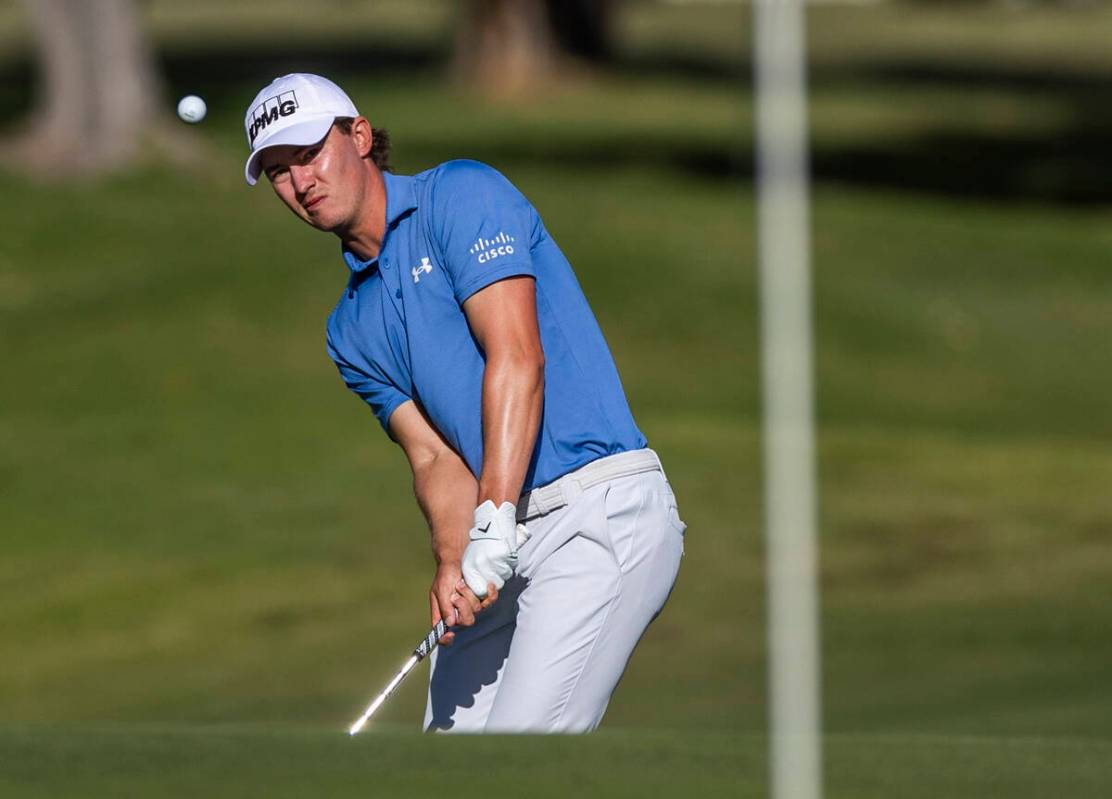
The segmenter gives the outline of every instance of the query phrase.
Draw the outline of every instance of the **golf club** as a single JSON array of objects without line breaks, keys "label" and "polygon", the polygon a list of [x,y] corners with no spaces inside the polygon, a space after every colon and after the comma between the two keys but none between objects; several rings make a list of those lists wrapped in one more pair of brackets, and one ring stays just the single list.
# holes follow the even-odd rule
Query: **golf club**
[{"label": "golf club", "polygon": [[353,736],[361,730],[369,719],[385,701],[396,689],[413,668],[433,651],[439,640],[447,630],[447,626],[442,619],[433,627],[413,651],[410,657],[400,670],[390,681],[384,689],[372,702],[365,711],[349,730],[349,735]]}]

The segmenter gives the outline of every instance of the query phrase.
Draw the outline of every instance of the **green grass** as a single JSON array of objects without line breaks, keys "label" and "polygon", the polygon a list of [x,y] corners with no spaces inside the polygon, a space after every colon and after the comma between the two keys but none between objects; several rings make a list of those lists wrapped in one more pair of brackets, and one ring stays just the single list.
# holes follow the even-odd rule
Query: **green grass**
[{"label": "green grass", "polygon": [[[767,789],[763,766],[766,743],[760,736],[694,731],[615,730],[584,738],[423,737],[394,730],[350,738],[339,732],[308,727],[224,725],[208,726],[98,725],[60,728],[12,727],[0,728],[0,754],[7,765],[0,777],[0,791],[29,799],[102,796],[219,797],[264,796],[395,797],[449,791],[463,799],[516,791],[543,798],[568,796],[642,797],[647,793],[761,798]],[[835,735],[826,739],[827,795],[836,799],[930,799],[941,796],[963,799],[1031,799],[1064,793],[1080,799],[1102,797],[1112,777],[1112,744],[1078,739]]]},{"label": "green grass", "polygon": [[[0,792],[21,796],[397,794],[449,785],[462,795],[524,785],[538,795],[631,795],[672,788],[696,795],[764,795],[765,691],[754,209],[750,187],[722,174],[746,161],[750,99],[729,80],[732,7],[687,11],[639,4],[626,24],[630,67],[529,100],[490,102],[446,88],[436,70],[336,74],[375,121],[391,129],[401,172],[468,155],[495,163],[531,197],[575,267],[609,338],[639,423],[663,457],[689,528],[686,559],[669,607],[648,633],[614,698],[601,734],[586,740],[434,740],[413,735],[424,699],[420,671],[383,710],[374,734],[351,742],[339,734],[422,633],[430,557],[404,459],[340,382],[323,351],[323,323],[345,281],[335,242],[293,223],[266,189],[242,186],[241,105],[258,87],[241,80],[198,87],[211,100],[206,163],[182,174],[157,163],[96,185],[37,185],[10,173],[0,179],[0,679]],[[1015,197],[951,196],[928,186],[931,169],[896,180],[843,173],[815,187],[814,230],[819,392],[825,712],[829,795],[851,797],[1107,795],[1112,727],[1111,452],[1109,205],[1059,206],[1026,191],[1042,179],[1035,161]],[[927,163],[962,176],[942,142],[1028,141],[1077,131],[1081,97],[1010,80],[1030,65],[1077,80],[1110,68],[1089,42],[1103,11],[940,10],[896,5],[816,10],[813,131],[820,160],[860,147],[863,167],[875,153],[922,150]],[[710,76],[643,68],[670,29],[714,67]],[[190,27],[217,23],[156,2],[151,11],[171,51],[186,52]],[[964,63],[1008,77],[967,87],[946,72],[951,41]],[[430,24],[391,14],[397,42],[434,47]],[[925,79],[887,73],[902,53],[935,71]],[[1013,31],[1014,48],[990,36],[996,24]]]}]

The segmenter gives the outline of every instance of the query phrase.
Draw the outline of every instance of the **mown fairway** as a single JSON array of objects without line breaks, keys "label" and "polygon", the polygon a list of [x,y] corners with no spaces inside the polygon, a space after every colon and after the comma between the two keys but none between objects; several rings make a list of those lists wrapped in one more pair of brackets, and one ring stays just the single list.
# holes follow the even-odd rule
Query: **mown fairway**
[{"label": "mown fairway", "polygon": [[[449,789],[460,797],[523,789],[532,795],[641,796],[651,791],[697,796],[764,795],[765,695],[754,247],[742,11],[731,6],[677,10],[635,5],[620,70],[530,101],[496,102],[454,92],[440,80],[442,7],[357,16],[355,26],[311,28],[305,63],[259,40],[214,39],[204,55],[190,52],[191,33],[219,26],[216,11],[191,22],[153,5],[174,91],[198,91],[210,100],[205,162],[183,173],[157,163],[102,184],[37,186],[12,173],[0,177],[0,795],[27,796],[389,796]],[[880,8],[822,8],[813,13],[816,280],[819,358],[828,791],[840,797],[1104,797],[1112,784],[1112,497],[1112,372],[1107,368],[1112,314],[1112,179],[1101,149],[1111,127],[1105,97],[1112,64],[1093,33],[1112,24],[1108,11]],[[685,565],[669,607],[647,634],[598,735],[583,739],[431,739],[414,734],[423,702],[422,669],[384,709],[374,733],[353,741],[340,734],[425,630],[430,557],[404,460],[341,382],[324,352],[323,323],[345,281],[336,243],[295,223],[265,188],[242,184],[242,106],[272,72],[297,66],[325,70],[349,87],[359,107],[393,133],[398,171],[417,171],[450,157],[476,157],[497,165],[531,197],[577,270],[615,353],[638,420],[665,462],[689,527]],[[28,101],[16,38],[9,36],[0,97],[15,109]],[[378,46],[413,69],[369,57],[364,68],[340,58]]]},{"label": "mown fairway", "polygon": [[[767,794],[764,772],[765,741],[759,736],[697,730],[665,731],[611,729],[587,738],[432,738],[392,729],[355,739],[322,728],[223,725],[99,725],[94,726],[0,730],[0,753],[5,763],[0,786],[6,795],[51,799],[94,796],[225,797],[264,796],[288,799],[310,796],[347,797],[401,797],[448,791],[465,799],[515,792],[548,799],[577,795],[627,799],[655,795],[758,798]],[[1003,799],[1054,796],[1068,785],[1070,796],[1103,797],[1112,775],[1112,748],[1106,740],[831,734],[827,736],[827,794],[844,799],[936,799]]]}]

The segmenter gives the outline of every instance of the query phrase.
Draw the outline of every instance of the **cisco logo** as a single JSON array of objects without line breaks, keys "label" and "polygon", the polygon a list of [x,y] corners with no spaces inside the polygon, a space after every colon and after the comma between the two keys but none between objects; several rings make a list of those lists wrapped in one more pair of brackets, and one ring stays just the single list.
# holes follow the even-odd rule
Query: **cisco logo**
[{"label": "cisco logo", "polygon": [[478,263],[483,264],[500,257],[506,256],[514,253],[513,243],[515,238],[500,231],[497,236],[491,239],[479,238],[469,251],[473,255],[477,255]]}]

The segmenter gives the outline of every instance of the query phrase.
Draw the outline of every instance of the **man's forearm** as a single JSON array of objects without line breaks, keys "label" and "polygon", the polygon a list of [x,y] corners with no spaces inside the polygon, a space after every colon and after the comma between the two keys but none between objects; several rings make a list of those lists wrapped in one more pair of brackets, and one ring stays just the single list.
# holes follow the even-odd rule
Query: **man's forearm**
[{"label": "man's forearm", "polygon": [[414,492],[430,528],[432,550],[438,563],[459,563],[468,542],[468,535],[473,519],[473,511],[477,503],[477,481],[458,454],[449,449],[414,470]]},{"label": "man's forearm", "polygon": [[484,449],[482,470],[478,484],[478,504],[491,499],[497,507],[504,502],[517,503],[535,445],[543,408],[544,390],[544,365],[543,356],[539,351],[535,353],[519,352],[488,358],[484,373],[482,407]]}]

